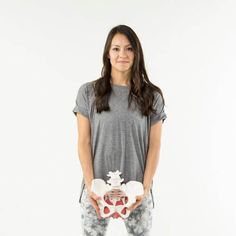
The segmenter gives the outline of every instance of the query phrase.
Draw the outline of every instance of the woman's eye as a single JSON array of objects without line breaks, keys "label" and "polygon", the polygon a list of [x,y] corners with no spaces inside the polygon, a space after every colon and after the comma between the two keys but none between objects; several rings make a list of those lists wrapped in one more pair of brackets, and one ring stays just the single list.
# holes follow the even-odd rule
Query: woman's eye
[{"label": "woman's eye", "polygon": [[[134,48],[130,47],[126,49],[128,49],[128,51],[133,51],[133,49]],[[117,51],[120,49],[118,48],[114,48],[111,50]]]}]

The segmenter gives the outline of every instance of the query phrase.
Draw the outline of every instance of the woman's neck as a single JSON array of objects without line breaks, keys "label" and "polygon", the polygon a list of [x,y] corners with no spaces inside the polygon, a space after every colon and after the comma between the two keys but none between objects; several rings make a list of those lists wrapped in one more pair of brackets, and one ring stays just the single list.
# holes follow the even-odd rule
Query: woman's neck
[{"label": "woman's neck", "polygon": [[130,85],[130,73],[111,73],[111,76],[110,81],[112,84],[123,85]]}]

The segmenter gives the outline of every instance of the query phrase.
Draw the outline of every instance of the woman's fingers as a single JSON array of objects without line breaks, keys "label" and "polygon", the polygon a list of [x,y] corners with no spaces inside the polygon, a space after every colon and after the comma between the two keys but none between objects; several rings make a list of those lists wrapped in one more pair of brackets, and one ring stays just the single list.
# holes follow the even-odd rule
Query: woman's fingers
[{"label": "woman's fingers", "polygon": [[97,200],[95,200],[92,198],[90,198],[91,203],[95,210],[97,214],[99,219],[101,219],[100,210],[96,201]]},{"label": "woman's fingers", "polygon": [[100,197],[93,192],[91,192],[91,197],[95,200],[100,200],[102,198]]},{"label": "woman's fingers", "polygon": [[136,210],[134,209],[137,208],[141,203],[143,199],[143,196],[136,196],[136,202],[127,209],[130,211]]},{"label": "woman's fingers", "polygon": [[95,193],[91,192],[90,199],[90,201],[95,210],[97,214],[99,219],[101,219],[100,210],[98,205],[97,200],[101,199],[101,197],[97,196]]}]

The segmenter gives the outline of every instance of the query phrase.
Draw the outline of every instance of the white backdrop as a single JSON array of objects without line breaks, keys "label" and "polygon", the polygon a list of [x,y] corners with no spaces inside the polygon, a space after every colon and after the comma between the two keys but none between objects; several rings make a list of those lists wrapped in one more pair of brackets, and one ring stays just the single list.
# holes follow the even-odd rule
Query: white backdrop
[{"label": "white backdrop", "polygon": [[[78,88],[82,83],[96,79],[100,76],[104,43],[110,29],[119,24],[127,24],[136,32],[142,44],[149,78],[162,89],[165,97],[167,118],[163,126],[162,146],[160,160],[154,182],[155,205],[152,235],[167,236],[236,236],[236,204],[235,177],[236,139],[235,114],[236,100],[234,84],[236,63],[236,2],[227,0],[189,0],[169,1],[165,0],[153,1],[110,1],[106,0],[94,1],[59,0],[19,1],[0,1],[0,101],[1,111],[0,136],[1,140],[0,157],[0,236],[50,236],[72,236],[81,235],[80,218],[80,209],[78,203],[81,178],[81,169],[77,153],[77,135],[76,118],[72,112]],[[111,220],[107,235],[120,236],[126,235],[124,226],[120,220]]]}]

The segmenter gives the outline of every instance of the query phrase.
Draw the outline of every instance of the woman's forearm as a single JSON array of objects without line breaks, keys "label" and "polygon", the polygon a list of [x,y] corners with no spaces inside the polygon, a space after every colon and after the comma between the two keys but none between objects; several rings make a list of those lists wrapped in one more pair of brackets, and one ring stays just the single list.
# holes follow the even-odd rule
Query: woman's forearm
[{"label": "woman's forearm", "polygon": [[90,189],[92,180],[93,180],[94,176],[93,169],[92,154],[91,150],[91,146],[90,144],[86,144],[82,143],[78,145],[78,150],[79,158],[81,165],[83,173],[83,175],[85,183],[87,189]]},{"label": "woman's forearm", "polygon": [[155,146],[150,147],[148,151],[147,157],[145,170],[143,183],[144,189],[149,190],[151,186],[152,182],[154,176],[158,165],[160,153],[160,145],[161,147],[160,140],[159,142],[155,144]]}]

